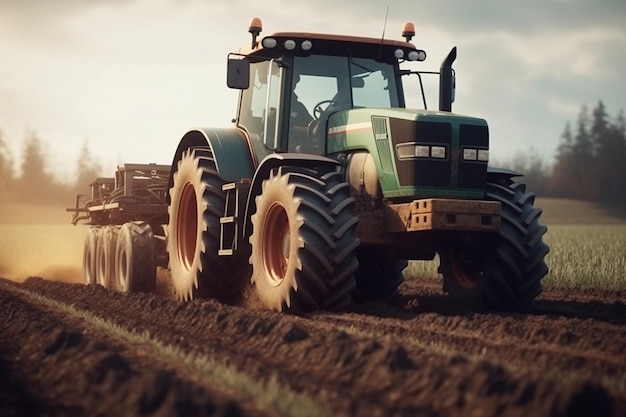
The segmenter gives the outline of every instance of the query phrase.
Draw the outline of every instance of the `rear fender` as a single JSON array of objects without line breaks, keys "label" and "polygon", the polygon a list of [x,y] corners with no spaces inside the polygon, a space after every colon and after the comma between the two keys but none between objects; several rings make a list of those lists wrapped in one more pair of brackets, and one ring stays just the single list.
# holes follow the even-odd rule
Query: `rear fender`
[{"label": "rear fender", "polygon": [[258,167],[251,184],[246,206],[246,212],[243,230],[243,237],[249,237],[251,233],[250,217],[256,210],[256,198],[262,191],[262,184],[264,180],[268,178],[272,170],[281,166],[295,166],[309,168],[327,166],[331,168],[341,166],[338,161],[324,156],[308,154],[294,153],[275,153],[269,155],[262,160]]},{"label": "rear fender", "polygon": [[[214,157],[219,176],[226,182],[236,182],[243,178],[251,178],[255,173],[254,165],[247,139],[243,133],[237,129],[227,128],[197,128],[186,133],[181,140],[176,151],[172,162],[168,184],[168,190],[172,188],[174,173],[177,171],[178,163],[181,158],[184,151],[194,147],[210,147],[212,153]],[[168,204],[170,204],[169,191],[166,198]]]}]

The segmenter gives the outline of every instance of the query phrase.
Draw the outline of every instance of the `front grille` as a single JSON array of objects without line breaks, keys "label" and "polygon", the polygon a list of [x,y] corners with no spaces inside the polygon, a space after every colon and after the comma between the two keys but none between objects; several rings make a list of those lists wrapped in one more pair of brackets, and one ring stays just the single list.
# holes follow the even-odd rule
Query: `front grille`
[{"label": "front grille", "polygon": [[392,159],[389,142],[389,137],[386,117],[373,116],[371,119],[372,123],[372,128],[382,169],[386,172],[393,173],[393,168]]},{"label": "front grille", "polygon": [[[398,180],[401,186],[450,186],[451,180],[451,159],[449,155],[444,159],[423,158],[415,159],[399,159],[397,154],[394,150],[394,155],[398,172]],[[389,120],[393,149],[396,150],[399,144],[411,142],[430,145],[445,145],[449,154],[452,137],[451,124],[419,121],[418,122],[393,118]]]},{"label": "front grille", "polygon": [[467,148],[476,149],[489,149],[489,134],[487,126],[467,125],[462,124],[460,127],[460,151],[458,155],[458,183],[459,187],[468,188],[484,188],[486,182],[487,172],[487,162],[479,161],[469,161],[463,160],[463,149]]}]

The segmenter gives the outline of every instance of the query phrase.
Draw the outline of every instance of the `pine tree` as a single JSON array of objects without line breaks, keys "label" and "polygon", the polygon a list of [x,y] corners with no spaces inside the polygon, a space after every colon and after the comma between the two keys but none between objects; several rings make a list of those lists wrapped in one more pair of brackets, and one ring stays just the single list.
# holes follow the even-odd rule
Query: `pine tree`
[{"label": "pine tree", "polygon": [[593,110],[591,123],[591,127],[589,132],[589,136],[594,150],[596,152],[601,148],[603,139],[606,137],[610,129],[610,125],[608,121],[608,116],[606,112],[605,107],[602,101],[599,101],[598,106]]},{"label": "pine tree", "polygon": [[621,109],[614,125],[614,132],[618,139],[616,140],[620,143],[621,155],[620,163],[621,171],[616,179],[619,184],[618,200],[623,211],[626,212],[626,186],[624,186],[624,181],[626,178],[626,121],[623,109]]},{"label": "pine tree", "polygon": [[614,206],[619,205],[626,206],[626,188],[623,183],[626,178],[626,121],[622,109],[613,122],[608,114],[603,102],[599,101],[598,105],[594,108],[590,117],[587,108],[583,106],[576,123],[575,133],[572,133],[569,123],[565,127],[557,153],[551,181],[553,192],[558,196],[584,199],[609,204]]},{"label": "pine tree", "polygon": [[596,199],[598,192],[594,185],[596,181],[595,156],[596,156],[595,147],[589,129],[590,122],[589,113],[587,107],[583,105],[577,121],[577,126],[572,149],[573,175],[572,179],[575,190],[573,197],[581,199],[592,200]]},{"label": "pine tree", "polygon": [[550,188],[554,194],[560,197],[577,197],[578,189],[572,179],[577,175],[573,159],[574,145],[573,135],[568,121],[561,136],[561,142],[558,148],[550,182]]},{"label": "pine tree", "polygon": [[0,197],[5,198],[9,195],[12,187],[13,177],[12,161],[10,153],[8,148],[4,140],[3,132],[0,129]]},{"label": "pine tree", "polygon": [[52,195],[54,187],[54,182],[49,172],[47,171],[45,158],[41,142],[35,133],[31,132],[27,136],[24,149],[20,176],[17,182],[19,195],[26,201],[35,202],[46,201]]},{"label": "pine tree", "polygon": [[78,193],[89,195],[90,193],[90,189],[88,185],[100,175],[101,171],[101,165],[92,155],[89,149],[87,141],[85,141],[81,148],[77,162],[76,180],[74,186]]}]

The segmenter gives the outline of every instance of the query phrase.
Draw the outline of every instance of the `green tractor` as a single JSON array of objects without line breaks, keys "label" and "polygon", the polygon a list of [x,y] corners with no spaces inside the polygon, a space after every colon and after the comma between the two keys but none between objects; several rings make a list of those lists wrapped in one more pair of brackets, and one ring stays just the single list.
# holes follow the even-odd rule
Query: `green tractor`
[{"label": "green tractor", "polygon": [[402,80],[430,73],[400,67],[425,60],[427,54],[410,43],[415,28],[408,22],[402,31],[406,41],[312,33],[278,32],[260,38],[262,23],[257,17],[250,22],[251,43],[228,57],[227,86],[240,90],[237,114],[232,128],[200,128],[189,131],[180,141],[170,170],[167,200],[169,216],[166,247],[173,285],[180,300],[209,296],[233,303],[250,287],[267,309],[296,313],[320,309],[342,310],[351,302],[388,298],[397,293],[408,260],[432,260],[438,253],[444,289],[457,302],[474,310],[523,311],[542,290],[541,280],[549,270],[543,260],[549,249],[542,239],[547,228],[538,221],[542,211],[534,206],[534,194],[526,192],[524,183],[514,182],[517,172],[489,167],[489,132],[486,120],[451,113],[455,80],[452,64],[456,57],[455,47],[441,65],[439,73],[439,111],[407,109]]}]

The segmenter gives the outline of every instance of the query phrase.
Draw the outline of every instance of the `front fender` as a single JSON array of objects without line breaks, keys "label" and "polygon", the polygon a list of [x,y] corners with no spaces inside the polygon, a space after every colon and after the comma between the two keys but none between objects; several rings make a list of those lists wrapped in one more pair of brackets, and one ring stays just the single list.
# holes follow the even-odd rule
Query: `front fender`
[{"label": "front fender", "polygon": [[341,164],[336,160],[323,156],[311,154],[291,153],[275,153],[269,155],[262,160],[257,169],[251,184],[246,206],[246,212],[243,230],[243,236],[247,237],[251,234],[250,225],[250,217],[256,210],[256,198],[262,191],[262,182],[269,177],[272,170],[281,166],[295,166],[309,168],[324,166],[336,167]]},{"label": "front fender", "polygon": [[524,174],[516,171],[504,168],[500,168],[489,166],[487,168],[487,175],[488,181],[494,182],[500,179],[508,180],[512,178],[517,177],[524,176]]},{"label": "front fender", "polygon": [[[254,174],[255,170],[253,161],[247,139],[241,131],[231,128],[196,128],[186,133],[181,140],[177,148],[172,162],[168,184],[168,190],[172,188],[174,173],[177,171],[178,163],[182,156],[183,152],[192,147],[210,147],[211,151],[213,155],[220,178],[226,182],[236,182],[243,178],[251,178]],[[168,205],[170,202],[169,192],[166,197]]]}]

